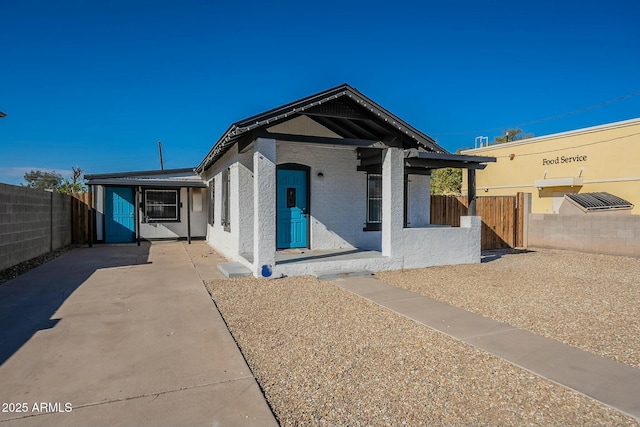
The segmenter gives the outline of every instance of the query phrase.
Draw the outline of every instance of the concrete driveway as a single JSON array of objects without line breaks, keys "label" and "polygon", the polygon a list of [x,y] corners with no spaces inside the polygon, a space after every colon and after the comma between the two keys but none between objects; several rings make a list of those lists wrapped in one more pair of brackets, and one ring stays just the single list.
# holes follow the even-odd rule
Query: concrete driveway
[{"label": "concrete driveway", "polygon": [[166,242],[140,245],[101,245],[73,250],[46,264],[0,286],[0,427],[45,425],[84,426],[89,425],[130,426],[192,425],[197,426],[278,425],[245,362],[202,282],[201,274],[214,275],[216,256],[205,243]]}]

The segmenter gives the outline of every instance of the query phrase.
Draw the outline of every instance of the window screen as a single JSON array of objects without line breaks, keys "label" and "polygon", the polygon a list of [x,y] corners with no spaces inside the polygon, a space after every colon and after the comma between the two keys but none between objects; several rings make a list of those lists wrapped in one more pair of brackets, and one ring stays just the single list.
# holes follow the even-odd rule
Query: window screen
[{"label": "window screen", "polygon": [[367,174],[367,223],[382,223],[382,175],[378,174]]},{"label": "window screen", "polygon": [[179,201],[178,190],[157,190],[145,190],[145,217],[147,221],[179,221]]}]

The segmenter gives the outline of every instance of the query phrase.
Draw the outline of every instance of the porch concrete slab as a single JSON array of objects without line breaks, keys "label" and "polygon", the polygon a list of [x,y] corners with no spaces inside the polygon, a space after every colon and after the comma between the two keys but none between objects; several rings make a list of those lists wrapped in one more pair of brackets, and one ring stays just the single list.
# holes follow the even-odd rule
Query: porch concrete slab
[{"label": "porch concrete slab", "polygon": [[251,271],[239,262],[223,262],[225,263],[220,263],[216,266],[224,276],[228,278],[241,277],[253,275]]},{"label": "porch concrete slab", "polygon": [[555,341],[535,334],[452,306],[415,293],[386,284],[374,277],[359,277],[334,280],[334,284],[427,326],[500,357],[511,363],[557,383],[598,400],[631,416],[640,420],[640,370]]},{"label": "porch concrete slab", "polygon": [[[28,413],[0,413],[0,425],[216,425],[278,425],[258,386],[206,289],[182,242],[165,242],[152,244],[117,246],[105,245],[76,249],[13,280],[0,287],[0,402],[27,402],[29,409]],[[73,410],[67,413],[51,414],[32,412],[32,404],[43,402],[71,403]]]}]

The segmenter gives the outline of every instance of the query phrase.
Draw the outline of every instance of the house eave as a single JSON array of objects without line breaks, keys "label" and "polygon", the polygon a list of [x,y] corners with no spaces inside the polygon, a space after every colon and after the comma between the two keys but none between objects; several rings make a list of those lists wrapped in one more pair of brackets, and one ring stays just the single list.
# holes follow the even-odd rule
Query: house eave
[{"label": "house eave", "polygon": [[[253,132],[263,129],[305,114],[309,110],[331,101],[346,97],[355,103],[359,108],[366,109],[369,115],[379,122],[379,126],[387,126],[383,129],[393,130],[393,134],[402,134],[416,146],[425,150],[445,154],[449,153],[429,137],[383,108],[347,84],[339,86],[267,111],[232,124],[214,145],[196,169],[197,173],[201,173],[221,157],[236,143],[244,136],[251,136]],[[316,111],[310,114],[314,116],[323,116]],[[349,120],[345,115],[342,120]]]}]

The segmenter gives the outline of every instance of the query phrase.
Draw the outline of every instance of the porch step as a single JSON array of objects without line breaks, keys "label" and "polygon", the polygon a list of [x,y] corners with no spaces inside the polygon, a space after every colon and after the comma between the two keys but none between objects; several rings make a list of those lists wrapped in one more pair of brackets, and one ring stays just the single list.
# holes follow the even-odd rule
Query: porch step
[{"label": "porch step", "polygon": [[357,270],[353,271],[338,270],[334,270],[330,271],[317,272],[312,275],[320,280],[333,280],[341,278],[372,275],[372,272],[367,270]]},{"label": "porch step", "polygon": [[253,275],[251,271],[239,262],[226,262],[224,263],[218,263],[217,266],[220,271],[228,278],[240,277]]}]

